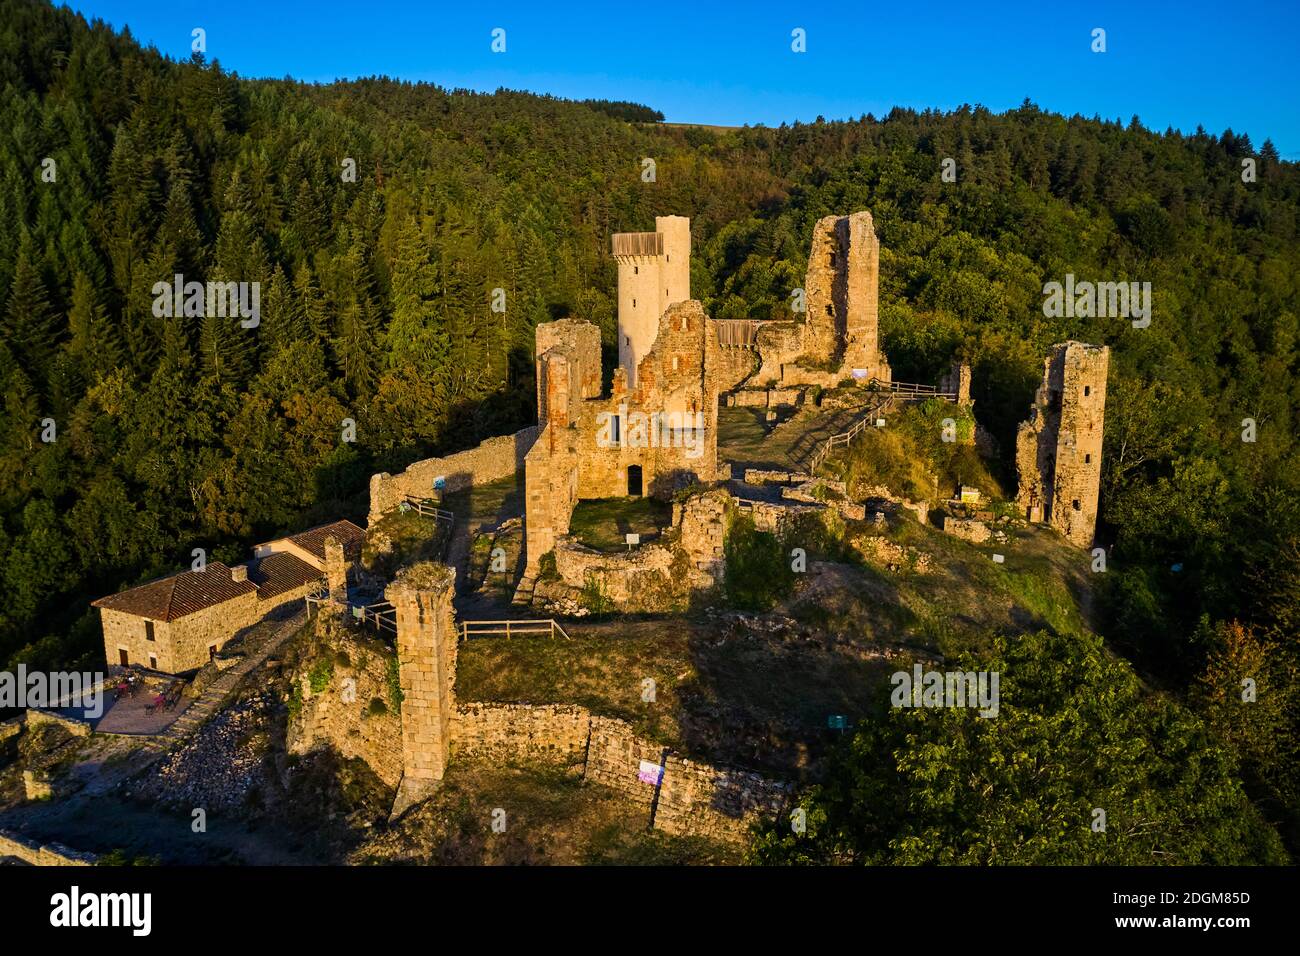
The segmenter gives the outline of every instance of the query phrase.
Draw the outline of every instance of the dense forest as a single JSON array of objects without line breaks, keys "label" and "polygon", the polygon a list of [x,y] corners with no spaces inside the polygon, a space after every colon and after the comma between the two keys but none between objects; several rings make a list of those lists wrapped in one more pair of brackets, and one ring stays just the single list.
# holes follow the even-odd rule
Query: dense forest
[{"label": "dense forest", "polygon": [[[1112,346],[1100,534],[1111,555],[1099,592],[1105,638],[1153,684],[1212,710],[1244,672],[1286,703],[1244,725],[1225,708],[1221,721],[1261,799],[1295,809],[1294,757],[1296,635],[1300,627],[1300,386],[1296,379],[1300,294],[1300,169],[1240,134],[1153,132],[1140,124],[1047,114],[1029,102],[1000,116],[980,107],[730,130],[664,126],[656,110],[630,103],[576,102],[505,90],[485,94],[380,78],[325,85],[238,78],[199,56],[177,63],[107,27],[33,0],[0,0],[0,588],[0,666],[102,664],[97,618],[86,602],[128,584],[188,567],[194,547],[229,561],[256,539],[335,517],[364,515],[368,475],[518,428],[533,418],[532,342],[537,323],[569,315],[596,322],[613,345],[615,268],[607,249],[611,232],[649,229],[656,214],[689,214],[694,225],[693,291],[714,318],[790,318],[790,291],[802,284],[812,226],[820,216],[870,209],[881,238],[883,343],[899,379],[931,382],[957,356],[973,364],[976,414],[1008,455],[1051,343],[1072,337]],[[1042,286],[1072,273],[1081,279],[1151,282],[1155,309],[1147,329],[1120,319],[1045,318]],[[187,279],[260,282],[261,324],[248,330],[229,318],[156,317],[152,286],[179,273]],[[957,182],[941,180],[942,159],[956,159]],[[505,290],[505,312],[492,310],[493,289]],[[642,159],[655,159],[654,181],[642,178]]]}]

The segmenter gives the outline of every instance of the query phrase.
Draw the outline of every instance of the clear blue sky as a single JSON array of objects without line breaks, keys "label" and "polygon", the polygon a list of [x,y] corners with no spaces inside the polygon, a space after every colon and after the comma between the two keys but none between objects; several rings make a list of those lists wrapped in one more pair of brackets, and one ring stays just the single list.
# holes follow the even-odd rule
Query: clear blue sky
[{"label": "clear blue sky", "polygon": [[[1296,69],[1300,54],[1300,0],[1249,2],[1098,2],[974,3],[961,0],[764,2],[703,7],[664,0],[485,3],[260,0],[72,0],[73,9],[132,31],[138,40],[176,58],[189,56],[192,27],[207,29],[208,56],[244,76],[325,81],[377,74],[482,90],[506,87],[569,97],[633,100],[662,110],[669,121],[735,125],[882,115],[894,106],[949,108],[972,102],[1002,112],[1029,97],[1047,111],[1129,120],[1135,113],[1149,128],[1246,132],[1257,147],[1270,137],[1285,158],[1300,160],[1300,112]],[[506,53],[492,54],[490,33],[497,26],[506,30]],[[791,52],[791,30],[806,30],[807,53]],[[1091,32],[1105,28],[1107,53],[1093,54]]]}]

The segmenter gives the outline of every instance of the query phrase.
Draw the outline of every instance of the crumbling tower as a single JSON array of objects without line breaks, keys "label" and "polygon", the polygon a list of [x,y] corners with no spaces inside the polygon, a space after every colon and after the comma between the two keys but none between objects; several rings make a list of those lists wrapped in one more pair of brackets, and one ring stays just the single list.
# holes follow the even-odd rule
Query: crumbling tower
[{"label": "crumbling tower", "polygon": [[612,253],[618,265],[618,332],[619,366],[626,371],[628,388],[635,387],[637,366],[653,345],[658,331],[660,317],[669,306],[690,299],[690,219],[682,216],[662,216],[655,219],[656,232],[622,233],[612,235]]},{"label": "crumbling tower", "polygon": [[1027,421],[1020,425],[1017,436],[1017,463],[1019,482],[1017,501],[1029,521],[1048,523],[1076,545],[1087,548],[1093,543],[1098,507],[1109,348],[1070,341],[1055,345],[1044,363],[1044,376]]},{"label": "crumbling tower", "polygon": [[452,718],[455,712],[454,685],[457,650],[457,638],[452,605],[456,572],[441,563],[425,562],[402,569],[384,593],[395,609],[401,709],[403,773],[392,813],[393,818],[428,797],[443,778],[448,762]]},{"label": "crumbling tower", "polygon": [[819,220],[814,229],[805,284],[807,314],[804,347],[805,357],[824,362],[838,356],[842,370],[853,373],[860,378],[890,379],[890,369],[879,347],[878,314],[879,257],[880,245],[870,212],[860,211],[847,216],[830,216]]}]

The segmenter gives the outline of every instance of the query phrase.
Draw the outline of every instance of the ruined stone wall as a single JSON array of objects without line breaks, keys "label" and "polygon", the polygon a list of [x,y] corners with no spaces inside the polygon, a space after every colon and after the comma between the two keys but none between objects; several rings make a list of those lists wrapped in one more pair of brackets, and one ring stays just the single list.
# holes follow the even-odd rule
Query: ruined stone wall
[{"label": "ruined stone wall", "polygon": [[[731,842],[742,841],[752,823],[779,815],[792,799],[792,787],[749,771],[721,768],[687,759],[654,742],[638,737],[624,721],[593,716],[587,754],[586,778],[615,790],[626,798],[653,811],[653,826],[670,834],[703,836]],[[640,778],[643,763],[660,768],[658,787]]]},{"label": "ruined stone wall", "polygon": [[762,820],[776,818],[792,802],[793,788],[788,784],[771,780],[751,771],[720,768],[670,754],[666,760],[654,821],[655,828],[676,835],[700,836],[735,842],[743,841],[751,826]]},{"label": "ruined stone wall", "polygon": [[530,426],[510,435],[491,438],[474,448],[444,457],[427,459],[414,463],[397,475],[381,473],[372,476],[370,484],[369,522],[373,524],[385,514],[395,510],[406,496],[427,497],[432,496],[434,479],[441,476],[446,478],[445,491],[451,492],[501,479],[517,473],[540,430],[537,426]]},{"label": "ruined stone wall", "polygon": [[592,715],[583,707],[569,705],[496,704],[472,702],[458,706],[452,725],[452,758],[474,757],[505,761],[512,760],[540,761],[568,766],[585,762]]},{"label": "ruined stone wall", "polygon": [[615,790],[633,802],[649,807],[655,801],[656,787],[638,780],[641,762],[662,767],[669,751],[662,745],[636,736],[625,721],[592,715],[591,720],[591,732],[587,751],[586,778]]},{"label": "ruined stone wall", "polygon": [[0,830],[0,858],[13,857],[34,866],[94,866],[98,858],[95,854],[75,851],[57,843],[42,844],[10,832]]},{"label": "ruined stone wall", "polygon": [[1055,345],[1044,363],[1044,379],[1036,394],[1029,419],[1021,424],[1017,433],[1016,457],[1019,480],[1017,500],[1029,521],[1045,522],[1081,547],[1090,547],[1094,537],[1098,503],[1109,348],[1071,341]]},{"label": "ruined stone wall", "polygon": [[677,548],[656,543],[642,545],[629,551],[608,553],[596,551],[566,537],[557,540],[554,550],[557,571],[562,582],[570,588],[581,590],[591,581],[622,613],[661,613],[686,610],[694,590],[707,588],[714,583],[711,577],[696,570],[685,553]]},{"label": "ruined stone wall", "polygon": [[679,532],[678,545],[696,570],[713,582],[720,583],[725,575],[725,560],[724,555],[727,512],[731,497],[726,491],[716,490],[690,497],[684,502],[674,503],[672,522]]},{"label": "ruined stone wall", "polygon": [[814,227],[804,287],[806,312],[802,322],[769,322],[757,334],[762,366],[750,382],[759,388],[769,388],[775,385],[833,387],[846,377],[891,379],[892,373],[879,346],[878,320],[879,244],[870,212],[862,211],[846,216],[825,216]]},{"label": "ruined stone wall", "polygon": [[[380,641],[347,630],[337,615],[320,615],[313,639],[293,676],[302,705],[289,721],[286,743],[289,753],[302,754],[323,746],[330,746],[346,758],[359,758],[365,762],[386,785],[395,788],[401,780],[403,769],[401,719],[397,702],[392,699],[390,680],[396,653]],[[310,670],[326,655],[332,663],[333,671],[329,687],[317,693],[311,689]]]}]

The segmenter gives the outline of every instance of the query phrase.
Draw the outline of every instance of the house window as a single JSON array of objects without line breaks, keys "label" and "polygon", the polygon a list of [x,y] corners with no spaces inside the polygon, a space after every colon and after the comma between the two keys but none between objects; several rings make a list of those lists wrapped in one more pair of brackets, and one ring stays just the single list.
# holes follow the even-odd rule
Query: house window
[{"label": "house window", "polygon": [[215,659],[217,652],[218,648],[216,644],[214,644],[209,646],[209,657],[210,661]]},{"label": "house window", "polygon": [[611,432],[612,444],[616,446],[621,445],[621,416],[614,414],[611,418]]},{"label": "house window", "polygon": [[149,657],[149,665],[150,669],[155,670],[157,669],[157,659],[156,655],[151,654]]},{"label": "house window", "polygon": [[150,642],[155,642],[155,630],[153,621],[145,620],[145,639]]},{"label": "house window", "polygon": [[635,266],[634,267],[634,275],[639,274],[639,267]]},{"label": "house window", "polygon": [[1083,389],[1083,393],[1085,397],[1090,396],[1090,386],[1085,385]]},{"label": "house window", "polygon": [[635,309],[637,302],[635,298],[632,300],[632,304]]},{"label": "house window", "polygon": [[1081,507],[1080,500],[1075,498],[1072,502],[1072,506],[1075,511],[1080,511]]},{"label": "house window", "polygon": [[129,666],[129,658],[128,651],[124,648],[119,648],[119,662],[122,667],[125,667]]},{"label": "house window", "polygon": [[1085,454],[1085,464],[1090,464],[1091,460],[1091,455],[1089,454]]}]

